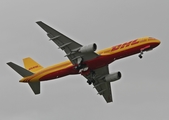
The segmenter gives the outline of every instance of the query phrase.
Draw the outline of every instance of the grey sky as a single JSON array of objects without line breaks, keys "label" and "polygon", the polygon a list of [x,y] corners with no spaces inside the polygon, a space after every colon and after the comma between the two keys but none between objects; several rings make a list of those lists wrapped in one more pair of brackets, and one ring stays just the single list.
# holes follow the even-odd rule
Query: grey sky
[{"label": "grey sky", "polygon": [[[169,59],[168,55],[169,47],[168,42],[169,21],[168,8],[169,4],[168,0],[93,0],[40,0],[17,0],[13,1],[9,0],[0,0],[0,31],[1,35],[0,46],[0,69],[1,73],[0,96],[0,119],[7,120],[52,120],[56,119],[61,120],[92,119],[101,120],[105,119],[110,120],[116,119],[121,120],[168,120],[169,98],[168,63]],[[87,84],[85,78],[79,75],[66,77],[51,81],[42,83],[42,93],[36,97],[27,84],[23,84],[18,82],[21,77],[5,64],[11,61],[23,66],[22,59],[29,56],[45,67],[66,60],[64,57],[65,53],[58,48],[54,43],[48,41],[48,38],[45,33],[35,22],[39,19],[78,42],[85,45],[95,42],[98,46],[98,49],[101,49],[144,36],[151,36],[160,39],[162,43],[157,48],[150,52],[144,54],[144,58],[140,60],[137,55],[133,56],[114,62],[109,66],[110,72],[115,72],[119,70],[122,72],[122,79],[111,84],[114,103],[107,104],[102,97],[98,95],[95,89]]]}]

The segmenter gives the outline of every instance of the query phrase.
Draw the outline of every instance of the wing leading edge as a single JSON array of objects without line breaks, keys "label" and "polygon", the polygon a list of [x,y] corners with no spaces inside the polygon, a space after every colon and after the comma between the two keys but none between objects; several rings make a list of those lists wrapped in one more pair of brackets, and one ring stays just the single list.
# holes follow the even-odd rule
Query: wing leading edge
[{"label": "wing leading edge", "polygon": [[98,56],[95,52],[83,53],[78,52],[79,48],[83,47],[82,46],[82,45],[76,42],[59,32],[47,25],[41,21],[37,21],[39,22],[36,22],[41,28],[47,32],[47,35],[50,39],[51,40],[57,45],[58,45],[59,48],[65,51],[66,55],[64,56],[67,56],[72,63],[73,65],[74,63],[74,65],[78,63],[78,58],[83,58],[83,61],[85,61],[93,59],[97,57]]}]

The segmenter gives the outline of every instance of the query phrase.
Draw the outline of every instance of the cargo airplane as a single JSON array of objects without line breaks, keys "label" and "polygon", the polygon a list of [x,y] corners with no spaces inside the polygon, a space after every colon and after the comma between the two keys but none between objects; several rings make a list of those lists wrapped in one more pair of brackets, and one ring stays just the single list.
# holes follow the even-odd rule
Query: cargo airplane
[{"label": "cargo airplane", "polygon": [[38,20],[37,24],[45,31],[46,31],[47,35],[50,39],[52,41],[61,49],[66,53],[65,57],[66,57],[70,60],[44,68],[39,64],[29,57],[24,59],[23,58],[24,66],[25,68],[21,67],[16,64],[12,62],[8,62],[7,64],[23,77],[19,82],[28,83],[35,94],[40,94],[40,82],[55,79],[69,75],[76,74],[80,74],[86,78],[89,85],[93,84],[94,88],[97,90],[98,94],[102,95],[106,101],[108,103],[113,101],[112,99],[112,95],[110,82],[118,81],[121,77],[121,73],[120,71],[112,73],[109,73],[108,65],[113,62],[119,59],[130,56],[135,54],[139,54],[139,58],[143,58],[143,53],[146,51],[152,50],[160,44],[159,40],[152,37],[146,37],[140,38],[121,44],[95,52],[97,48],[97,46],[95,43],[84,46],[76,42],[42,22]]}]

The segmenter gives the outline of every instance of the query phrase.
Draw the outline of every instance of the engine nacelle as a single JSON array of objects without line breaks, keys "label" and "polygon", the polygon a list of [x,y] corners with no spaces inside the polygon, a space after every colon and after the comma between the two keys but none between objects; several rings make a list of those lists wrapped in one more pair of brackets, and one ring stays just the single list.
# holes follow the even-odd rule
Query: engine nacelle
[{"label": "engine nacelle", "polygon": [[84,53],[93,52],[97,49],[97,45],[94,43],[86,46],[81,47],[79,50],[79,52]]},{"label": "engine nacelle", "polygon": [[121,77],[121,72],[115,72],[117,73],[113,73],[106,76],[105,79],[106,82],[113,82],[120,79]]}]

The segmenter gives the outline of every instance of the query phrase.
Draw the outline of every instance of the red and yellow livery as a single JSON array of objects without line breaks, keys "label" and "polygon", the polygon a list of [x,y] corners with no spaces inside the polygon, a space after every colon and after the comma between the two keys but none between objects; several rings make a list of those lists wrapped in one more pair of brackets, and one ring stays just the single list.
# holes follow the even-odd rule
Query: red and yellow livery
[{"label": "red and yellow livery", "polygon": [[[160,41],[157,39],[150,37],[144,37],[142,38],[141,38],[134,40],[108,48],[98,51],[99,57],[92,60],[86,62],[87,66],[90,66],[91,69],[97,69],[101,67],[105,66],[118,59],[122,58],[135,54],[140,53],[140,50],[146,46],[150,46],[146,49],[149,50],[151,50],[152,49],[160,44]],[[80,73],[76,70],[74,65],[69,61],[65,61],[58,64],[53,65],[49,67],[35,71],[32,71],[36,73],[33,75],[22,79],[20,82],[27,82],[40,81],[44,81],[59,78],[68,75],[74,74],[78,74]],[[36,66],[36,63],[34,67],[28,68],[26,67],[27,70],[35,69],[39,67],[38,63]]]},{"label": "red and yellow livery", "polygon": [[123,43],[95,52],[94,51],[96,48],[96,44],[91,45],[83,47],[83,46],[70,39],[52,28],[42,22],[37,22],[39,26],[43,28],[47,33],[47,34],[52,41],[58,45],[61,49],[65,51],[69,60],[61,63],[50,66],[46,68],[43,67],[35,61],[30,58],[30,57],[23,59],[24,64],[25,68],[23,68],[11,62],[7,63],[10,67],[11,67],[23,77],[20,81],[20,82],[29,83],[30,86],[36,95],[40,93],[40,81],[45,81],[55,79],[66,76],[67,75],[76,74],[80,74],[87,78],[89,84],[93,83],[94,87],[99,92],[97,93],[103,95],[103,96],[107,102],[112,102],[110,82],[115,81],[121,78],[121,74],[122,73],[118,72],[111,74],[109,74],[108,65],[116,60],[129,56],[139,53],[139,57],[142,58],[143,52],[151,50],[158,46],[161,42],[159,40],[151,37],[146,37],[140,38]]}]

